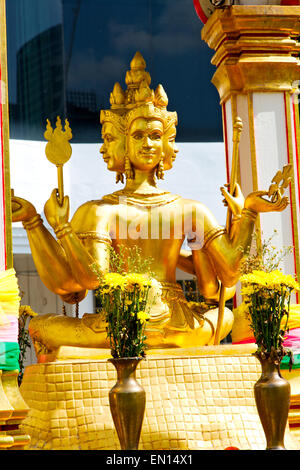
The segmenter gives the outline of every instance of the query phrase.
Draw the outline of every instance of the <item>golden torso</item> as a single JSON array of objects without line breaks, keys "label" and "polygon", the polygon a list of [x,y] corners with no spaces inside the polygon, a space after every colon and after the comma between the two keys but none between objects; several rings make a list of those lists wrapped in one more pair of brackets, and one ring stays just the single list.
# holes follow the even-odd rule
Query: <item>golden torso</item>
[{"label": "golden torso", "polygon": [[116,193],[106,196],[102,200],[89,202],[80,207],[74,216],[71,225],[93,257],[101,266],[103,244],[110,242],[115,249],[121,244],[127,247],[138,246],[144,258],[153,258],[152,269],[157,281],[176,282],[176,268],[182,245],[186,235],[191,229],[190,224],[189,209],[185,209],[195,203],[183,199],[176,195],[165,193],[144,198],[138,195],[125,196],[122,191],[120,196]]}]

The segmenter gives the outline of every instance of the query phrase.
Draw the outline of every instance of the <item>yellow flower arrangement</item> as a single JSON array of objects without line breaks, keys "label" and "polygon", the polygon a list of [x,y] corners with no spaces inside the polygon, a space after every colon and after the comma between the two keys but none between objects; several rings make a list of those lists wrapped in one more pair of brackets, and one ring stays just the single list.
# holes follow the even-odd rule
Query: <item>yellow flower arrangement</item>
[{"label": "yellow flower arrangement", "polygon": [[281,271],[277,270],[270,272],[266,272],[258,270],[254,270],[253,272],[245,275],[241,276],[240,280],[243,285],[242,291],[242,295],[250,295],[255,292],[256,292],[262,288],[269,290],[274,290],[280,292],[287,289],[296,290],[300,290],[300,286],[291,275],[284,275]]},{"label": "yellow flower arrangement", "polygon": [[145,355],[145,326],[150,317],[146,311],[149,306],[147,303],[149,290],[152,284],[150,279],[144,275],[139,273],[108,273],[100,277],[100,286],[96,294],[100,302],[102,308],[100,311],[105,312],[105,317],[107,324],[107,335],[110,341],[111,353],[114,358],[123,357],[140,357]]},{"label": "yellow flower arrangement", "polygon": [[116,288],[120,287],[118,288],[124,289],[126,282],[126,281],[125,277],[118,273],[106,273],[103,278],[103,284],[105,289],[107,285],[108,290]]},{"label": "yellow flower arrangement", "polygon": [[255,270],[252,272],[241,276],[240,280],[242,284],[241,293],[243,297],[243,301],[239,307],[239,313],[244,312],[248,317],[250,321],[250,326],[253,332],[258,348],[258,354],[276,354],[279,359],[289,352],[283,348],[284,336],[287,328],[289,313],[291,293],[295,290],[300,290],[300,286],[291,275],[286,275],[278,270],[267,272],[260,270]]},{"label": "yellow flower arrangement", "polygon": [[145,342],[146,338],[145,331],[146,324],[149,319],[148,311],[153,302],[149,293],[155,283],[151,269],[152,259],[143,257],[140,248],[135,246],[131,248],[120,246],[117,252],[113,247],[107,247],[110,267],[110,272],[103,274],[100,270],[98,266],[94,265],[94,270],[99,279],[99,287],[96,293],[97,302],[99,307],[97,310],[99,314],[104,315],[107,325],[107,336],[110,342],[111,349],[111,353],[114,358],[129,357],[144,357],[146,346]]}]

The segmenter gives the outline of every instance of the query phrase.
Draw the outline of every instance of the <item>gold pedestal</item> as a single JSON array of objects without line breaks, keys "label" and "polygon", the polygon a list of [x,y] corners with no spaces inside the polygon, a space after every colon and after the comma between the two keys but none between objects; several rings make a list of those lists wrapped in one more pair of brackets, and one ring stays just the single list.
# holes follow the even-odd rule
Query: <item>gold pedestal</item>
[{"label": "gold pedestal", "polygon": [[[254,384],[260,375],[260,364],[250,351],[252,346],[219,346],[213,347],[194,348],[190,350],[168,350],[152,352],[137,368],[137,379],[146,391],[146,407],[139,449],[174,449],[213,449],[218,450],[233,446],[243,449],[264,449],[266,444],[264,435],[256,409],[253,391]],[[31,436],[30,449],[55,449],[108,450],[120,448],[109,409],[108,393],[116,381],[116,374],[112,364],[108,363],[106,359],[91,360],[83,359],[73,359],[74,351],[70,348],[70,360],[64,348],[64,361],[32,365],[25,370],[21,391],[31,410],[22,425],[22,431]],[[285,442],[287,449],[299,449],[300,445],[287,429]],[[92,354],[108,354],[102,350]]]},{"label": "gold pedestal", "polygon": [[0,449],[23,449],[25,445],[28,445],[30,441],[30,436],[21,432],[20,429],[20,425],[29,412],[29,409],[27,405],[24,401],[19,391],[18,382],[18,371],[4,371],[0,370]]},{"label": "gold pedestal", "polygon": [[290,372],[286,369],[281,371],[282,376],[289,381],[291,388],[291,398],[289,414],[289,423],[290,429],[293,435],[300,441],[300,370],[298,369],[293,370]]}]

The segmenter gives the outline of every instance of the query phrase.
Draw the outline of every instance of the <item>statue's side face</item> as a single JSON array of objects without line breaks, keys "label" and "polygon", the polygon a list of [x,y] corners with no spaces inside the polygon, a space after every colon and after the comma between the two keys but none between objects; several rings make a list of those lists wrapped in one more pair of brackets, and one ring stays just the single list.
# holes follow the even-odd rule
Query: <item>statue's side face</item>
[{"label": "statue's side face", "polygon": [[125,135],[118,130],[111,122],[105,122],[102,127],[102,131],[103,145],[101,146],[100,151],[103,155],[103,159],[107,165],[107,168],[112,171],[124,171],[124,165],[125,143]]},{"label": "statue's side face", "polygon": [[137,118],[130,126],[128,134],[128,156],[130,161],[134,168],[144,171],[149,171],[155,168],[158,164],[162,157],[163,145],[163,125],[160,121],[153,119]]},{"label": "statue's side face", "polygon": [[165,157],[164,158],[164,169],[167,170],[171,169],[176,158],[176,154],[177,154],[179,150],[175,142],[176,133],[176,129],[175,124],[172,124],[167,130],[163,136],[164,150]]}]

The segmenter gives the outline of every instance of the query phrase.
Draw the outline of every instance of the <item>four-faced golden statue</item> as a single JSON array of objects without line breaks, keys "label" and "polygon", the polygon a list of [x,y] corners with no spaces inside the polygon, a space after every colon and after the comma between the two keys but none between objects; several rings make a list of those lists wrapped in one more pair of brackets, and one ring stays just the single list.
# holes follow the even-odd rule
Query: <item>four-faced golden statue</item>
[{"label": "four-faced golden statue", "polygon": [[[13,221],[22,221],[27,232],[34,261],[41,278],[47,287],[67,302],[73,303],[84,298],[88,290],[98,288],[98,279],[93,266],[97,263],[103,273],[109,269],[109,245],[116,250],[122,245],[127,247],[138,246],[143,256],[154,258],[152,270],[161,287],[161,296],[151,315],[146,332],[149,348],[182,347],[192,347],[213,343],[218,313],[217,307],[221,282],[226,288],[226,298],[232,298],[239,275],[239,269],[243,252],[250,243],[257,212],[282,211],[288,203],[286,198],[280,197],[274,202],[266,200],[267,191],[254,192],[244,198],[237,184],[233,197],[222,187],[222,192],[233,214],[233,219],[230,234],[218,224],[211,212],[202,204],[159,189],[156,184],[173,165],[178,150],[175,143],[177,113],[167,111],[168,98],[161,84],[153,91],[150,87],[150,75],[145,70],[145,62],[140,53],[136,53],[131,63],[131,70],[126,73],[126,92],[116,83],[110,97],[111,109],[101,111],[103,145],[100,150],[109,170],[117,172],[117,182],[126,180],[124,189],[112,193],[99,200],[89,201],[78,208],[71,221],[69,221],[69,201],[66,195],[61,204],[54,189],[44,208],[46,218],[56,233],[56,240],[47,230],[32,204],[20,198],[13,197]],[[98,314],[85,314],[82,319],[50,314],[33,319],[30,323],[30,331],[37,353],[54,351],[61,345],[89,347],[107,347],[105,326]],[[190,306],[176,280],[176,267],[196,275],[200,293],[212,307],[204,311]],[[230,333],[233,320],[232,312],[226,308],[220,338]],[[191,249],[190,253],[181,249],[186,237]]]}]

